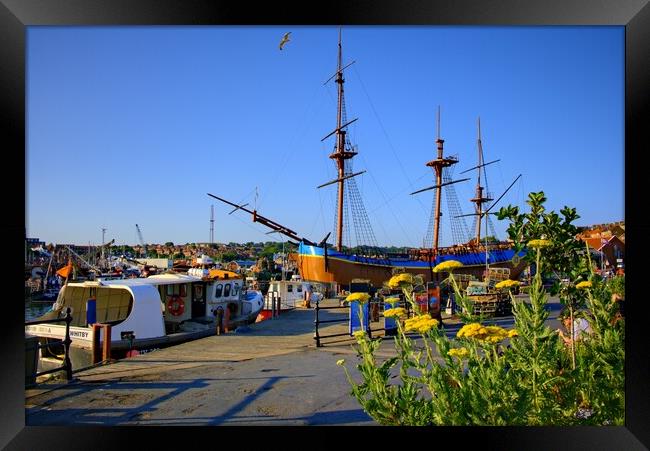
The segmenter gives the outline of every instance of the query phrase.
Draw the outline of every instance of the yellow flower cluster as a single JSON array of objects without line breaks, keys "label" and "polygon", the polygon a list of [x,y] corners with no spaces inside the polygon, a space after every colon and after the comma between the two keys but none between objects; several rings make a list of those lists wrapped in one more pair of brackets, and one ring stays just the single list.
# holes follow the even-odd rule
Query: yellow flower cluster
[{"label": "yellow flower cluster", "polygon": [[402,317],[406,316],[406,311],[405,309],[401,307],[396,307],[398,308],[392,308],[384,311],[384,317],[388,318],[391,317]]},{"label": "yellow flower cluster", "polygon": [[461,348],[453,348],[449,350],[448,355],[452,356],[453,357],[457,357],[460,359],[465,358],[469,356],[469,351],[468,349],[464,347],[459,347]]},{"label": "yellow flower cluster", "polygon": [[353,332],[353,336],[358,339],[364,337],[366,333],[362,330],[356,330],[358,331]]},{"label": "yellow flower cluster", "polygon": [[514,337],[519,336],[519,335],[516,329],[510,329],[512,330],[508,331],[508,337],[510,338]]},{"label": "yellow flower cluster", "polygon": [[437,326],[438,322],[436,319],[432,319],[429,314],[425,314],[410,318],[405,321],[405,331],[416,331],[422,334],[426,333],[428,331],[433,327]]},{"label": "yellow flower cluster", "polygon": [[498,289],[505,288],[509,288],[521,285],[519,281],[517,281],[508,279],[497,283],[494,287]]},{"label": "yellow flower cluster", "polygon": [[337,360],[336,364],[340,366],[343,366],[345,362],[345,359],[340,359],[338,360]]},{"label": "yellow flower cluster", "polygon": [[581,281],[583,282],[579,282],[576,286],[577,289],[582,289],[591,288],[592,286],[592,285],[591,281]]},{"label": "yellow flower cluster", "polygon": [[390,288],[396,288],[400,287],[400,284],[403,283],[413,284],[413,275],[409,273],[403,273],[394,276],[389,280],[388,284]]},{"label": "yellow flower cluster", "polygon": [[504,329],[498,326],[484,326],[479,323],[472,323],[464,326],[458,331],[457,336],[459,338],[472,338],[490,343],[498,343],[507,337],[508,337],[508,332]]},{"label": "yellow flower cluster", "polygon": [[370,295],[366,293],[352,293],[346,297],[346,301],[358,301],[362,303],[366,302],[370,299]]},{"label": "yellow flower cluster", "polygon": [[534,239],[529,241],[528,246],[532,248],[542,248],[550,246],[552,244],[551,241],[544,239]]},{"label": "yellow flower cluster", "polygon": [[460,262],[455,260],[447,260],[437,265],[433,268],[433,272],[440,272],[445,271],[449,272],[453,270],[454,269],[462,267],[464,265]]}]

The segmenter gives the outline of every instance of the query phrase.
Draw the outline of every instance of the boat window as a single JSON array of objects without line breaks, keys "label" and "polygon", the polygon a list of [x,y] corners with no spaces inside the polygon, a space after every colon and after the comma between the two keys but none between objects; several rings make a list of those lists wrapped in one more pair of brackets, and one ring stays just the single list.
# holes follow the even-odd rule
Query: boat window
[{"label": "boat window", "polygon": [[215,298],[219,298],[222,297],[223,286],[222,284],[218,284],[216,285],[215,294]]},{"label": "boat window", "polygon": [[236,295],[239,293],[239,285],[238,283],[234,283],[233,289],[233,293],[231,294]]},{"label": "boat window", "polygon": [[302,291],[302,287],[303,286],[299,285],[297,287],[297,292],[302,292],[303,290]]},{"label": "boat window", "polygon": [[224,289],[224,297],[226,297],[230,296],[231,284],[225,284]]},{"label": "boat window", "polygon": [[293,290],[293,286],[290,284],[288,284],[287,287],[287,292],[292,292]]},{"label": "boat window", "polygon": [[168,297],[171,296],[175,296],[186,297],[187,295],[187,284],[180,284],[182,285],[174,284],[169,284],[171,285],[166,285],[166,293]]}]

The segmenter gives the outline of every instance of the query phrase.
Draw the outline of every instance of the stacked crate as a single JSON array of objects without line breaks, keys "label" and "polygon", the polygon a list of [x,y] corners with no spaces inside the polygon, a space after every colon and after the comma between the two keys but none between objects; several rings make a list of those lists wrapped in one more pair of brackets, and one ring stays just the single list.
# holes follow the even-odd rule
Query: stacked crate
[{"label": "stacked crate", "polygon": [[476,277],[472,275],[468,274],[454,274],[454,278],[457,284],[459,289],[461,292],[466,290],[470,282],[476,280]]},{"label": "stacked crate", "polygon": [[485,281],[490,290],[494,288],[496,284],[502,281],[509,279],[510,275],[510,268],[489,268],[486,276]]}]

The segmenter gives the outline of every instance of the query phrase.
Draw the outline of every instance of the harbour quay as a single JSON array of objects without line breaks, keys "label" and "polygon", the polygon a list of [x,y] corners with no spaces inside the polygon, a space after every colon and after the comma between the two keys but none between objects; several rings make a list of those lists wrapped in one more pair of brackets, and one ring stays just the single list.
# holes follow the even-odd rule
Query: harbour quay
[{"label": "harbour quay", "polygon": [[[318,331],[322,336],[344,334],[340,337],[322,339],[322,347],[316,347],[314,337],[314,309],[298,308],[271,319],[220,335],[215,335],[142,354],[103,365],[75,372],[73,381],[49,380],[25,391],[26,426],[79,425],[248,425],[376,425],[350,394],[350,387],[343,370],[335,363],[344,358],[353,378],[359,377],[354,364],[357,360],[353,337],[345,336],[350,324],[346,321],[326,323]],[[394,340],[384,336],[377,357],[381,359],[395,356]],[[333,308],[319,312],[322,320],[347,318],[350,310]],[[451,337],[462,325],[458,319],[449,315],[443,315],[445,329]],[[552,298],[548,305],[550,310],[549,327],[557,327],[558,300]],[[504,327],[513,327],[513,318],[509,316],[491,320]],[[336,298],[322,301],[322,306],[336,307],[340,302]],[[371,327],[378,330],[384,327],[384,318]],[[372,334],[382,338],[384,330]]]},{"label": "harbour quay", "polygon": [[[266,425],[364,425],[376,424],[349,394],[350,388],[343,371],[335,362],[341,358],[355,359],[352,336],[323,341],[324,346],[316,348],[314,337],[314,309],[296,308],[279,316],[219,335],[215,335],[142,354],[85,370],[75,371],[73,382],[51,380],[26,390],[26,425]],[[321,334],[345,333],[349,324],[343,321],[321,326]],[[342,308],[320,312],[323,319],[347,318],[349,310]],[[338,304],[338,300],[325,300],[320,304],[332,306]],[[391,356],[391,343],[387,341],[384,356]]]}]

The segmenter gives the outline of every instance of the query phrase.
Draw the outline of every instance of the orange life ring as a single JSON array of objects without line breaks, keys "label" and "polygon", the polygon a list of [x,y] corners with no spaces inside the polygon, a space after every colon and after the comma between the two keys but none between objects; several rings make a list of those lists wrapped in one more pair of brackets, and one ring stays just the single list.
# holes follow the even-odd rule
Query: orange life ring
[{"label": "orange life ring", "polygon": [[177,295],[169,297],[167,304],[167,308],[171,315],[176,316],[182,315],[184,311],[184,302],[182,298]]}]

